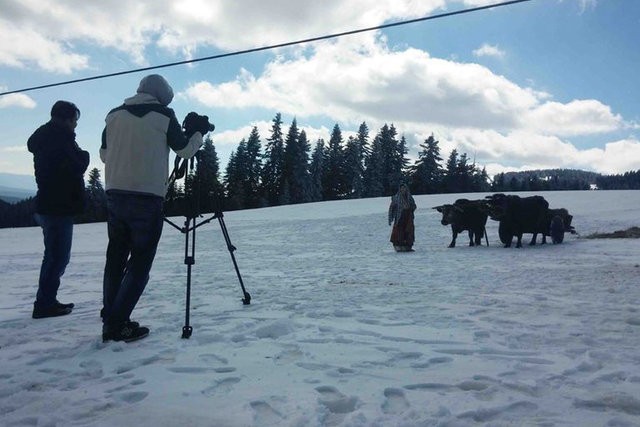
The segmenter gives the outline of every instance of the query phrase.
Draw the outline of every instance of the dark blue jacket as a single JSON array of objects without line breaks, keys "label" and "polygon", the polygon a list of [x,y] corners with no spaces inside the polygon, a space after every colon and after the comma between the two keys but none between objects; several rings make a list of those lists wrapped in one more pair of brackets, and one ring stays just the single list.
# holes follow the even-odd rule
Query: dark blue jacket
[{"label": "dark blue jacket", "polygon": [[75,215],[83,212],[85,205],[84,173],[89,165],[89,152],[80,149],[75,140],[75,133],[67,127],[52,120],[38,128],[31,136],[28,141],[28,150],[33,153],[35,174],[38,190],[36,197],[36,212],[40,214],[67,216]]}]

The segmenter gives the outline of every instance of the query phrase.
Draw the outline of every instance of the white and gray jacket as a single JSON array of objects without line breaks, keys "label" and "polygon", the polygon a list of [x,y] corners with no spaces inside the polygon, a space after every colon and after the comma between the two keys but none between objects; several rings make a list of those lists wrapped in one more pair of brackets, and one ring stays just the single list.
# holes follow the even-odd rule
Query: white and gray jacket
[{"label": "white and gray jacket", "polygon": [[190,138],[186,137],[177,119],[173,110],[161,104],[154,96],[144,93],[138,94],[125,100],[123,105],[110,111],[105,119],[106,125],[102,135],[102,144],[100,150],[100,158],[105,164],[105,190],[144,194],[164,197],[167,189],[169,153],[170,149],[183,159],[192,158],[203,144],[203,135],[196,131]]}]

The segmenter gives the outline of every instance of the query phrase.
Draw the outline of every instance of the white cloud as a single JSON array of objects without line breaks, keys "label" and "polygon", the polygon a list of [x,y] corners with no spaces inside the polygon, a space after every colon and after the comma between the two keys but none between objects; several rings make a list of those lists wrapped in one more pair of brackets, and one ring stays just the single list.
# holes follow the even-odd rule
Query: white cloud
[{"label": "white cloud", "polygon": [[[36,107],[36,102],[32,98],[28,96],[23,94],[18,93],[16,94],[11,94],[0,96],[0,109],[5,108],[15,107],[28,109],[32,109]],[[0,91],[4,91],[8,88],[0,86]]]},{"label": "white cloud", "polygon": [[370,36],[365,45],[345,39],[332,43],[317,44],[309,57],[280,58],[268,64],[260,77],[244,71],[233,81],[215,85],[208,82],[196,83],[186,91],[188,96],[208,106],[232,108],[261,107],[297,116],[327,116],[337,120],[354,122],[382,120],[422,123],[426,122],[453,126],[492,127],[506,130],[518,124],[519,115],[535,107],[544,95],[518,86],[480,65],[459,63],[430,57],[426,52],[411,48],[401,51],[388,49],[383,40]]},{"label": "white cloud", "polygon": [[199,47],[216,47],[228,51],[280,43],[377,25],[389,20],[424,16],[446,5],[446,0],[353,0],[346,2],[339,0],[293,2],[289,0],[249,0],[238,2],[219,0],[156,0],[152,2],[123,2],[116,0],[93,2],[82,0],[60,0],[43,7],[42,0],[6,0],[0,13],[0,36],[3,42],[0,48],[0,65],[25,68],[34,65],[44,70],[65,73],[88,68],[91,59],[82,49],[99,47],[115,49],[127,53],[136,64],[146,65],[145,50],[156,46],[173,54],[191,58]]},{"label": "white cloud", "polygon": [[548,100],[549,94],[521,87],[477,64],[468,64],[432,58],[426,52],[410,48],[403,51],[387,49],[383,39],[371,38],[366,46],[346,41],[318,44],[309,57],[299,56],[287,59],[282,57],[268,64],[260,77],[243,70],[235,80],[215,85],[209,82],[194,83],[186,92],[186,96],[210,107],[229,108],[259,107],[301,117],[322,116],[351,123],[366,121],[388,121],[408,123],[428,123],[435,126],[487,129],[502,131],[525,130],[546,135],[564,136],[587,135],[617,131],[627,126],[621,116],[612,113],[611,108],[596,100],[575,100],[565,104]]},{"label": "white cloud", "polygon": [[481,159],[480,163],[490,165],[487,169],[491,174],[511,169],[523,170],[555,168],[572,168],[585,169],[607,174],[618,173],[640,169],[640,140],[632,138],[606,143],[603,148],[578,149],[575,145],[556,136],[544,135],[523,131],[516,131],[505,134],[488,130],[466,129],[457,129],[440,135],[441,141],[445,141],[444,146],[455,146],[460,151],[474,155]]},{"label": "white cloud", "polygon": [[65,74],[68,74],[75,70],[87,68],[89,57],[71,52],[69,47],[60,42],[49,39],[34,30],[21,28],[0,18],[0,38],[4,41],[0,46],[0,64],[20,68],[25,68],[32,64],[44,70]]},{"label": "white cloud", "polygon": [[640,141],[636,139],[626,139],[605,144],[604,150],[597,149],[601,152],[601,155],[589,160],[589,165],[593,164],[596,171],[604,173],[622,173],[633,170],[640,170]]},{"label": "white cloud", "polygon": [[[403,133],[427,136],[436,129],[440,137],[442,153],[447,153],[454,147],[487,163],[507,162],[504,167],[522,166],[581,168],[596,170],[605,167],[617,172],[622,165],[640,165],[640,159],[634,158],[634,142],[622,147],[631,149],[626,163],[616,159],[615,145],[600,149],[580,150],[571,142],[562,138],[589,135],[599,135],[633,127],[611,111],[610,107],[596,100],[576,100],[566,103],[549,100],[550,94],[522,87],[478,64],[469,64],[433,58],[428,53],[414,49],[396,50],[388,49],[383,39],[371,36],[365,45],[345,40],[315,45],[313,50],[291,57],[282,56],[268,64],[261,75],[253,75],[244,69],[234,80],[218,84],[207,82],[194,83],[183,95],[209,107],[224,108],[264,108],[300,118],[322,116],[352,126],[366,121],[374,133],[378,123],[391,122]],[[416,136],[415,144],[424,140]]]},{"label": "white cloud", "polygon": [[523,119],[522,126],[546,134],[551,134],[561,136],[584,135],[611,132],[625,127],[622,117],[612,113],[611,108],[596,100],[575,100],[565,104],[554,102],[547,102],[529,111]]},{"label": "white cloud", "polygon": [[502,58],[505,56],[505,52],[496,45],[490,45],[485,43],[479,48],[473,51],[473,54],[478,57],[485,57],[483,56]]},{"label": "white cloud", "polygon": [[566,142],[555,136],[546,136],[519,130],[506,133],[502,133],[491,130],[467,129],[455,129],[443,137],[455,142],[462,151],[475,154],[486,162],[499,162],[507,157],[513,165],[529,164],[546,165],[554,164],[558,167],[574,162],[578,150],[571,144]]}]

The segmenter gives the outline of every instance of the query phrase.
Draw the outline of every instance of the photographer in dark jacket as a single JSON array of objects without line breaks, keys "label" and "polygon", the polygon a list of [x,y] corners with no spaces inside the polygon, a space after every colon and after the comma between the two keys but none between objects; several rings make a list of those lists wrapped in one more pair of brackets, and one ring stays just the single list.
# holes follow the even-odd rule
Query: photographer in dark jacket
[{"label": "photographer in dark jacket", "polygon": [[32,318],[43,318],[61,316],[71,313],[74,303],[64,304],[57,301],[57,294],[60,284],[60,279],[64,273],[70,259],[72,240],[74,216],[83,212],[85,203],[84,194],[85,190],[83,176],[89,164],[89,153],[80,149],[75,140],[75,129],[81,112],[73,103],[66,101],[56,101],[51,110],[51,120],[37,129],[28,140],[28,150],[33,153],[35,174],[38,190],[36,197],[36,221],[43,229],[45,251],[40,272],[38,288]]}]

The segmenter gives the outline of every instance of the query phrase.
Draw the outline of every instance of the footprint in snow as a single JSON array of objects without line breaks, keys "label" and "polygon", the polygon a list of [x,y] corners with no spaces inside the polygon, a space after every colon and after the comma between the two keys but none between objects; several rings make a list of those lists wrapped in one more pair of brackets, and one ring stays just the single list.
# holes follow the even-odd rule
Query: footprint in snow
[{"label": "footprint in snow", "polygon": [[401,389],[393,388],[386,388],[384,391],[385,400],[382,406],[382,411],[387,414],[399,414],[403,412],[411,406],[405,396],[405,393]]},{"label": "footprint in snow", "polygon": [[254,420],[256,425],[265,426],[277,426],[281,425],[283,419],[283,415],[266,402],[261,400],[250,402],[250,406],[254,412]]},{"label": "footprint in snow", "polygon": [[241,381],[241,378],[237,377],[229,377],[224,379],[216,381],[212,386],[208,387],[201,392],[202,394],[210,396],[219,393],[229,393],[233,388],[233,386]]},{"label": "footprint in snow", "polygon": [[330,386],[319,386],[314,389],[320,394],[320,403],[326,407],[331,413],[338,414],[344,414],[352,412],[356,409],[356,405],[359,400],[353,396],[346,396],[334,387]]}]

